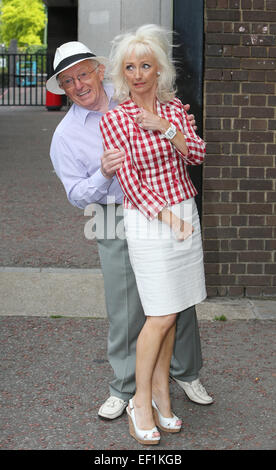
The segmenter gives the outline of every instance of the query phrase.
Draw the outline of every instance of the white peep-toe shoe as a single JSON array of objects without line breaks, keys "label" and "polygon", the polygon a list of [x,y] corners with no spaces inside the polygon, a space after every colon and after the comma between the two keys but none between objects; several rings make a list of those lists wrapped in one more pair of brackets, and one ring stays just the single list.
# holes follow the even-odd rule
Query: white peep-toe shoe
[{"label": "white peep-toe shoe", "polygon": [[166,432],[175,433],[179,432],[181,430],[182,420],[180,420],[173,412],[173,417],[169,418],[163,417],[163,416],[160,412],[154,400],[152,400],[153,411],[156,425],[162,430]]},{"label": "white peep-toe shoe", "polygon": [[[136,423],[134,407],[132,399],[130,399],[129,402],[129,407],[127,407],[127,411],[129,423],[129,429],[130,435],[140,443],[146,445],[155,445],[159,443],[160,441],[160,435],[158,429],[155,427],[149,430],[143,430],[138,428]],[[154,436],[157,432],[158,436]]]}]

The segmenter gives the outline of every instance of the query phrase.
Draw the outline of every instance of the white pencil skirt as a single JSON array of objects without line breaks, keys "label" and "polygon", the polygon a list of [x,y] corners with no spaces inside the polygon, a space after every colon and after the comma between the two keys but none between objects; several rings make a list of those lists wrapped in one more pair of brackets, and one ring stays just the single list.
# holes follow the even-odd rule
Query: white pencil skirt
[{"label": "white pencil skirt", "polygon": [[138,209],[124,209],[124,222],[129,251],[130,259],[136,278],[138,289],[145,315],[150,316],[161,316],[180,312],[187,308],[199,303],[206,298],[206,293],[201,232],[199,218],[194,198],[169,207],[169,209],[180,217],[193,225],[194,231],[192,235],[184,241],[177,241],[170,227],[156,218],[150,222]]}]

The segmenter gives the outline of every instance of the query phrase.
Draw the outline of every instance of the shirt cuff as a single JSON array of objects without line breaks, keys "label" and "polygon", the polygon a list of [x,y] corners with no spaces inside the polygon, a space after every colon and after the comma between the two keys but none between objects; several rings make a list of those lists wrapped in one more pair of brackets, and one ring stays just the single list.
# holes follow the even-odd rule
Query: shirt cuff
[{"label": "shirt cuff", "polygon": [[140,207],[140,211],[151,221],[157,217],[160,211],[161,212],[167,205],[167,201],[157,201],[153,204],[149,205]]},{"label": "shirt cuff", "polygon": [[100,192],[104,194],[107,192],[110,186],[113,181],[113,178],[106,178],[102,173],[100,169],[98,169],[96,173],[94,173],[89,179],[88,177],[88,182],[91,183],[91,186],[96,187],[98,192]]}]

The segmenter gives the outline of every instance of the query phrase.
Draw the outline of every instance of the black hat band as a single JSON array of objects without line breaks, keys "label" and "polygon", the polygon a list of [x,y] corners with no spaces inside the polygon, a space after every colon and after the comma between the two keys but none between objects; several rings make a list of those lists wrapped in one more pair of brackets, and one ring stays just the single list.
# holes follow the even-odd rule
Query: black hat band
[{"label": "black hat band", "polygon": [[81,54],[76,54],[66,58],[61,61],[58,65],[54,71],[55,74],[59,73],[59,72],[73,63],[77,61],[82,59],[96,57],[96,55],[92,53],[79,53]]}]

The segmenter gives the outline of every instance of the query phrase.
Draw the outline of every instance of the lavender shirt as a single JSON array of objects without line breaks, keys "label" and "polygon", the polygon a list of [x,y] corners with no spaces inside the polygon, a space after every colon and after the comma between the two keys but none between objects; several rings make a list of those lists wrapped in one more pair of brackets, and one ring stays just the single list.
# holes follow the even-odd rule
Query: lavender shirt
[{"label": "lavender shirt", "polygon": [[[103,204],[108,203],[107,196],[109,200],[122,205],[123,197],[123,193],[115,175],[112,179],[108,179],[103,176],[100,169],[101,163],[100,159],[103,153],[103,147],[101,134],[99,128],[99,123],[103,113],[88,110],[75,104],[74,103],[54,132],[50,150],[50,155],[56,174],[60,179],[64,186],[69,202],[73,205],[83,209],[89,204],[97,202]],[[104,87],[109,100],[109,109],[113,109],[117,104],[112,99],[113,89],[111,84],[105,84]]]}]

